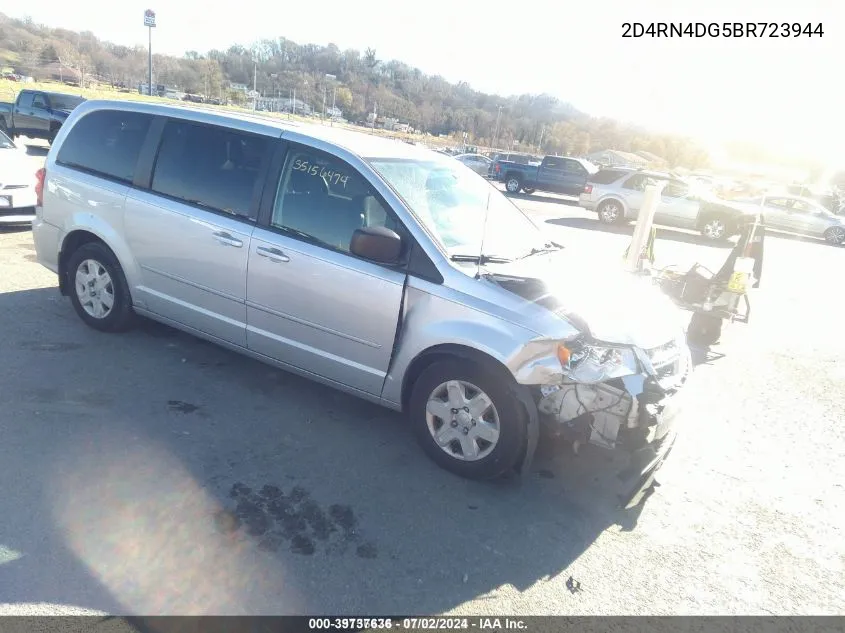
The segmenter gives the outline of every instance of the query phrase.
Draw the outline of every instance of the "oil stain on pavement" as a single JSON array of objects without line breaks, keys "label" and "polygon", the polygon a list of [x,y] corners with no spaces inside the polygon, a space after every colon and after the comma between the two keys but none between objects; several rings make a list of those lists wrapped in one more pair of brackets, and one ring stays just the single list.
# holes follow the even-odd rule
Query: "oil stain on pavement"
[{"label": "oil stain on pavement", "polygon": [[344,554],[354,545],[357,557],[371,559],[378,557],[378,550],[372,542],[361,542],[358,527],[358,520],[350,506],[339,504],[334,504],[325,509],[312,499],[309,492],[300,486],[296,486],[286,493],[276,485],[265,485],[257,492],[241,482],[233,484],[228,494],[235,504],[234,510],[222,510],[213,518],[218,531],[231,534],[241,530],[250,537],[258,539],[258,547],[265,551],[276,552],[286,544],[292,553],[309,556],[320,550],[327,554]]}]

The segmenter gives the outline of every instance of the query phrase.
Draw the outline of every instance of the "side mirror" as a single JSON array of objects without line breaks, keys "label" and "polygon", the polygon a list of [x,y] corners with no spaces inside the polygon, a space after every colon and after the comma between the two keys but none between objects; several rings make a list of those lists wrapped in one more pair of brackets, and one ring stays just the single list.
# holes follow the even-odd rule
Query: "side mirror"
[{"label": "side mirror", "polygon": [[399,258],[402,248],[402,239],[397,233],[385,227],[364,227],[355,230],[350,243],[350,252],[355,255],[369,260],[381,263],[395,263]]}]

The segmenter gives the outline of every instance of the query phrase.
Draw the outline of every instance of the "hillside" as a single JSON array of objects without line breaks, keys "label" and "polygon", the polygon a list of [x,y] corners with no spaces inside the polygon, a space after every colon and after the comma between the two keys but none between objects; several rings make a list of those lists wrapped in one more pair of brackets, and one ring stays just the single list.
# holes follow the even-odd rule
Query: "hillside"
[{"label": "hillside", "polygon": [[[335,45],[299,44],[282,37],[272,40],[262,40],[247,48],[240,45],[204,52],[188,51],[182,58],[153,54],[154,82],[186,92],[235,103],[244,101],[243,93],[231,89],[232,84],[254,85],[264,95],[288,98],[295,89],[297,99],[322,112],[324,90],[351,121],[365,120],[376,106],[379,116],[393,117],[431,135],[464,135],[473,143],[536,152],[580,155],[608,148],[626,151],[647,151],[666,159],[671,165],[695,168],[707,165],[707,153],[691,139],[665,134],[657,134],[608,119],[594,118],[547,94],[502,97],[476,91],[466,83],[453,84],[395,60],[380,60],[375,49],[342,51]],[[16,19],[0,14],[0,64],[36,78],[86,84],[92,80],[136,90],[139,83],[146,82],[148,52],[142,47],[133,48],[100,40],[89,32],[77,32],[38,25],[26,19]],[[326,88],[326,74],[334,75],[337,83]]]}]

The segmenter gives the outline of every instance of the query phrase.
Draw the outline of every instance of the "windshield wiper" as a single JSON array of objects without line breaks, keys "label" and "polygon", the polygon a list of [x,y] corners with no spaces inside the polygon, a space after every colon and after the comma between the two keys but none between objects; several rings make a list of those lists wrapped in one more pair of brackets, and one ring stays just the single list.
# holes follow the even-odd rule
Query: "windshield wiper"
[{"label": "windshield wiper", "polygon": [[450,257],[451,261],[476,263],[480,265],[483,265],[487,263],[508,263],[512,261],[511,259],[499,256],[491,255],[483,255],[455,254]]},{"label": "windshield wiper", "polygon": [[528,253],[518,258],[518,259],[522,259],[538,254],[553,252],[564,248],[564,246],[552,241],[547,243],[541,248],[535,247],[531,249]]}]

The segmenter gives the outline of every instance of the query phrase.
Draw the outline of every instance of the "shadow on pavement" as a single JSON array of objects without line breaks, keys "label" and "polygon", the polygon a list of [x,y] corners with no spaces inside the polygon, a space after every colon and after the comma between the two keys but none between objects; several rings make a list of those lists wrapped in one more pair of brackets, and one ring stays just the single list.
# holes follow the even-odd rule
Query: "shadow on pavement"
[{"label": "shadow on pavement", "polygon": [[536,193],[532,194],[521,193],[515,194],[508,193],[503,190],[503,192],[506,196],[515,200],[522,200],[558,204],[569,206],[579,206],[579,200],[576,198],[568,198],[552,194],[540,194]]},{"label": "shadow on pavement", "polygon": [[19,553],[6,562],[0,555],[0,602],[67,604],[121,614],[441,613],[510,585],[520,591],[564,573],[607,528],[634,529],[643,506],[627,512],[616,509],[611,470],[618,471],[614,457],[596,450],[569,457],[556,442],[544,442],[528,476],[485,484],[462,480],[438,468],[423,455],[399,415],[146,320],[124,335],[105,335],[85,327],[55,288],[0,293],[0,318],[10,334],[0,341],[3,416],[0,454],[6,493],[0,497],[0,550]]},{"label": "shadow on pavement", "polygon": [[[634,224],[607,225],[596,219],[578,218],[553,218],[546,220],[547,223],[571,228],[602,231],[602,232],[629,236],[633,235]],[[657,226],[656,238],[697,245],[719,248],[733,248],[735,244],[732,240],[724,240],[716,242],[696,234],[683,232]]]},{"label": "shadow on pavement", "polygon": [[700,346],[690,343],[690,349],[693,365],[694,367],[705,364],[711,364],[716,361],[720,360],[726,356],[719,352],[713,351],[711,347],[705,346]]},{"label": "shadow on pavement", "polygon": [[32,228],[30,224],[20,225],[15,225],[5,226],[0,223],[0,234],[10,234],[27,232],[31,231]]}]

